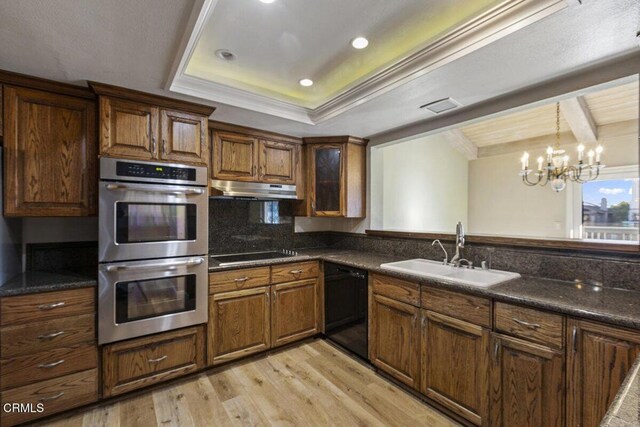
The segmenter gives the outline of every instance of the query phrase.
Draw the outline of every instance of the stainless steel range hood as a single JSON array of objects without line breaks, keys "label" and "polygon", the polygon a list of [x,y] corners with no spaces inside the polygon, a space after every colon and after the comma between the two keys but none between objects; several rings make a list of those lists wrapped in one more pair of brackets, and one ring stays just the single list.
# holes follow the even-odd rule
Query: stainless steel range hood
[{"label": "stainless steel range hood", "polygon": [[284,199],[296,199],[296,185],[289,185],[262,183],[243,182],[219,180],[211,180],[210,186],[213,190],[212,197],[238,198],[265,200]]}]

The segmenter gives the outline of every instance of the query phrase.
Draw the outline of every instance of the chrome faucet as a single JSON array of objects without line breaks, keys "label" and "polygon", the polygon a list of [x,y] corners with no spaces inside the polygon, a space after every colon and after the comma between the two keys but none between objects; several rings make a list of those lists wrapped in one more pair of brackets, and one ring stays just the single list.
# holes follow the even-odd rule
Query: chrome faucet
[{"label": "chrome faucet", "polygon": [[438,244],[443,251],[445,256],[443,263],[444,265],[448,265],[448,256],[447,252],[442,244],[439,239],[437,239],[432,242],[432,246],[435,246],[433,245]]},{"label": "chrome faucet", "polygon": [[461,255],[460,249],[464,249],[464,229],[462,223],[458,222],[456,226],[456,232],[455,247],[456,251],[453,257],[450,262],[452,265],[459,266],[459,262]]}]

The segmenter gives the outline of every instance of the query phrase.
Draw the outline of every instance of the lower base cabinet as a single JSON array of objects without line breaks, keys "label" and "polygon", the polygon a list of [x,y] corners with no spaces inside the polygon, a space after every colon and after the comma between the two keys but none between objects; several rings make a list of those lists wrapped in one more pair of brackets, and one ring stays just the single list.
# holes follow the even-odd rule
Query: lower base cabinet
[{"label": "lower base cabinet", "polygon": [[491,337],[492,358],[491,363],[491,426],[500,427],[520,426],[525,427],[560,427],[564,425],[565,389],[565,358],[564,351],[495,333]]},{"label": "lower base cabinet", "polygon": [[271,347],[270,328],[271,309],[270,302],[270,288],[268,286],[250,289],[209,295],[208,349],[208,365],[216,365],[265,350]]},{"label": "lower base cabinet", "polygon": [[370,329],[370,360],[377,367],[403,383],[417,390],[419,385],[420,334],[418,320],[420,312],[419,308],[374,293],[372,297],[369,325]]},{"label": "lower base cabinet", "polygon": [[204,331],[204,326],[196,326],[107,345],[103,347],[103,397],[110,397],[198,371],[204,367],[205,350]]},{"label": "lower base cabinet", "polygon": [[272,348],[315,335],[319,330],[318,322],[319,318],[318,289],[316,278],[307,280],[272,285],[271,338]]},{"label": "lower base cabinet", "polygon": [[567,325],[567,370],[567,426],[594,427],[598,426],[615,397],[629,370],[640,353],[640,332],[613,327],[583,320],[569,319]]},{"label": "lower base cabinet", "polygon": [[422,309],[422,330],[421,351],[422,355],[421,370],[421,390],[426,396],[476,425],[489,425],[489,350],[490,330],[486,328],[441,314]]}]

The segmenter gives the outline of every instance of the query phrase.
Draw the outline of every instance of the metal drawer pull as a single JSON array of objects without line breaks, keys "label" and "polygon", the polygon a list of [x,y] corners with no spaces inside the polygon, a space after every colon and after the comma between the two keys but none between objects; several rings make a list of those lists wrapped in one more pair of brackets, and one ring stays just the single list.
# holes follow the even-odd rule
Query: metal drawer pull
[{"label": "metal drawer pull", "polygon": [[302,270],[292,270],[291,269],[290,274],[300,274],[304,271]]},{"label": "metal drawer pull", "polygon": [[46,364],[41,364],[37,366],[40,368],[52,368],[57,366],[65,362],[65,360],[63,359],[59,360],[59,361]]},{"label": "metal drawer pull", "polygon": [[166,355],[163,356],[155,359],[148,359],[148,363],[158,363],[166,359],[167,359],[168,356]]},{"label": "metal drawer pull", "polygon": [[47,397],[43,397],[38,400],[41,402],[55,400],[65,395],[65,393],[63,392],[59,392],[58,394],[51,396]]},{"label": "metal drawer pull", "polygon": [[60,331],[52,333],[51,333],[38,336],[38,339],[44,340],[48,339],[52,339],[61,335],[65,333],[65,331]]},{"label": "metal drawer pull", "polygon": [[238,278],[234,279],[234,282],[244,282],[250,279],[248,278],[250,277],[241,277],[243,278]]},{"label": "metal drawer pull", "polygon": [[517,319],[518,318],[512,318],[513,321],[528,328],[537,329],[541,327],[541,325],[536,323],[531,323]]},{"label": "metal drawer pull", "polygon": [[38,306],[38,309],[43,310],[49,310],[60,307],[64,306],[67,304],[64,302],[55,302],[57,303],[43,304]]}]

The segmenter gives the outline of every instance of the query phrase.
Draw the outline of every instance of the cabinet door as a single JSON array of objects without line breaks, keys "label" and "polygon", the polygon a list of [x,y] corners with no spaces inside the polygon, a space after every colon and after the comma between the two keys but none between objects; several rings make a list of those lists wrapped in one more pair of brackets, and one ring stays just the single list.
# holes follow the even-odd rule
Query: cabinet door
[{"label": "cabinet door", "polygon": [[151,160],[157,158],[159,127],[159,112],[158,108],[145,104],[123,100],[116,98],[100,97],[100,154],[110,156],[140,160]]},{"label": "cabinet door", "polygon": [[262,182],[285,184],[292,185],[296,183],[296,173],[300,160],[301,146],[297,144],[278,142],[261,139],[259,142],[259,177]]},{"label": "cabinet door", "polygon": [[80,216],[95,215],[97,211],[96,193],[97,189],[97,152],[95,136],[96,113],[94,101],[23,88],[4,86],[4,112],[5,116],[4,155],[4,214],[8,216]]},{"label": "cabinet door", "polygon": [[567,341],[569,345],[567,349],[568,388],[567,392],[567,426],[578,426],[585,427],[598,426],[616,395],[630,368],[640,352],[640,333],[603,325],[597,323],[573,319],[568,319],[568,334]]},{"label": "cabinet door", "polygon": [[489,405],[489,330],[470,323],[430,311],[423,311],[422,344],[421,342],[422,362],[421,369],[422,379],[421,390],[425,395],[476,425],[488,425]]},{"label": "cabinet door", "polygon": [[410,305],[393,300],[373,293],[369,325],[370,329],[370,357],[373,364],[398,380],[418,390],[419,380],[420,336],[418,323],[419,309]]},{"label": "cabinet door", "polygon": [[507,427],[513,426],[532,427],[560,427],[564,425],[564,352],[540,345],[498,334],[492,334],[492,340],[491,389],[491,425]]},{"label": "cabinet door", "polygon": [[310,173],[311,183],[310,187],[311,213],[312,216],[337,217],[344,215],[344,173],[343,169],[344,161],[344,146],[341,144],[320,144],[311,146],[311,169]]},{"label": "cabinet door", "polygon": [[160,150],[160,158],[164,160],[178,162],[185,162],[208,165],[209,153],[207,139],[207,125],[208,121],[206,117],[200,115],[171,110],[163,110],[161,112],[161,138],[162,144]]},{"label": "cabinet door", "polygon": [[318,331],[317,279],[311,279],[281,284],[272,286],[272,326],[271,331],[272,343],[274,347],[315,335]]},{"label": "cabinet door", "polygon": [[213,132],[212,173],[213,178],[221,180],[252,181],[258,181],[258,142],[257,138],[240,134],[228,132]]},{"label": "cabinet door", "polygon": [[210,296],[209,307],[208,336],[208,359],[210,365],[216,365],[251,354],[263,351],[270,347],[270,291],[268,286],[258,288],[222,293]]}]

